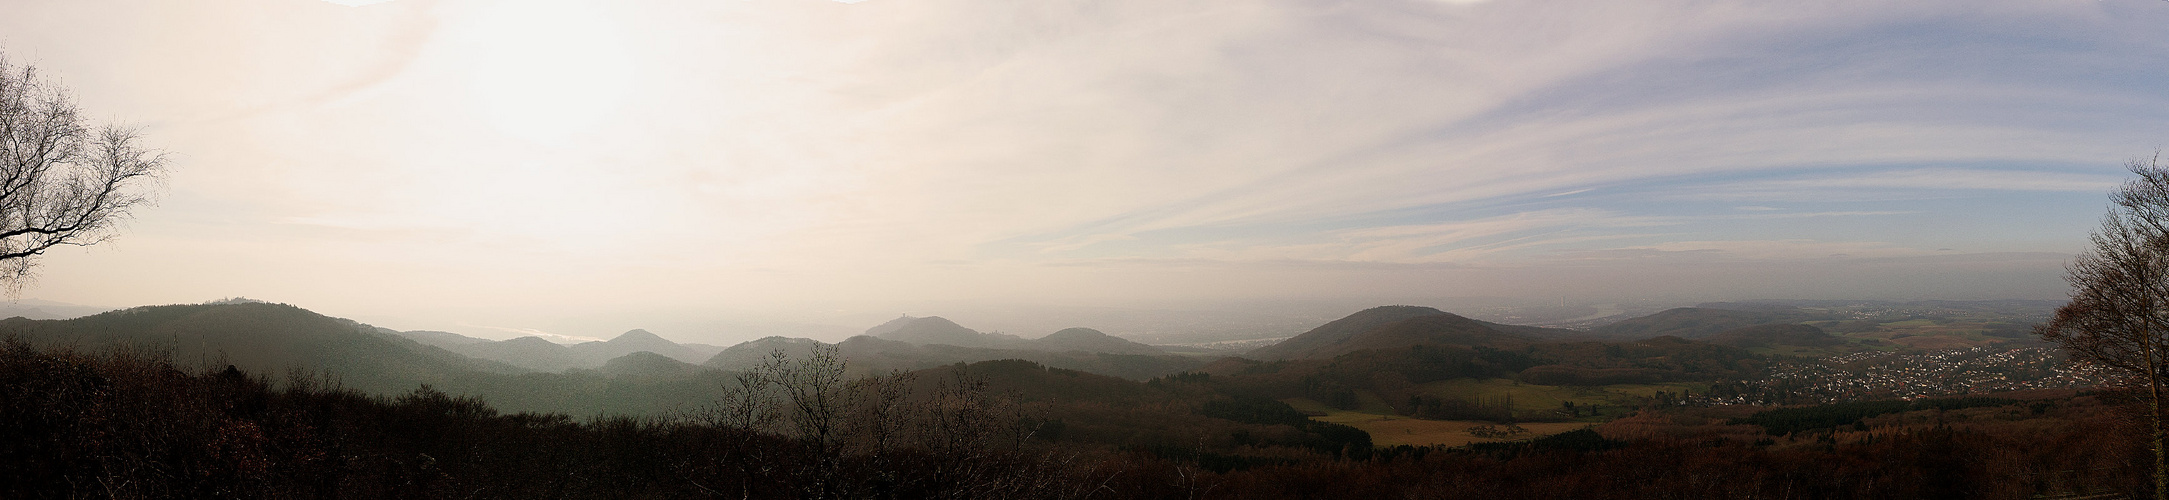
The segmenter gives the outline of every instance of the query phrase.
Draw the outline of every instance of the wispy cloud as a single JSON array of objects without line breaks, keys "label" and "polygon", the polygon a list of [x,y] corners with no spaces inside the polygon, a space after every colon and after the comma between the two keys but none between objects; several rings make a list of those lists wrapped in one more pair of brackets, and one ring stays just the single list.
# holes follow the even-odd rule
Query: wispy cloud
[{"label": "wispy cloud", "polygon": [[2051,171],[2022,171],[1952,168],[1920,168],[1752,181],[1714,186],[1708,189],[1713,191],[1798,193],[1831,190],[1858,189],[2037,191],[2101,193],[2115,189],[2122,180],[2121,176],[2107,174]]},{"label": "wispy cloud", "polygon": [[1610,259],[1623,258],[1663,258],[1690,255],[1699,260],[1755,260],[1778,261],[1863,258],[1881,258],[1932,255],[1938,252],[1910,248],[1883,242],[1855,241],[1823,241],[1796,239],[1788,240],[1678,241],[1652,245],[1628,246],[1600,251],[1573,253],[1576,258]]},{"label": "wispy cloud", "polygon": [[[2125,157],[2155,148],[2169,119],[2169,67],[2154,65],[2169,10],[2128,2],[1957,1],[1710,4],[1680,0],[1563,5],[1520,1],[1237,2],[940,0],[839,2],[404,1],[351,9],[319,2],[221,3],[88,0],[0,4],[8,51],[64,76],[92,110],[151,123],[146,136],[183,156],[167,206],[143,215],[123,250],[51,261],[53,299],[120,305],[207,296],[192,284],[279,290],[319,304],[382,304],[346,282],[398,287],[412,304],[479,301],[551,315],[599,300],[704,305],[895,293],[977,296],[1114,292],[1137,274],[1065,275],[1063,291],[1025,291],[1063,262],[1333,263],[1507,269],[1553,257],[1645,254],[1759,265],[1839,255],[1905,255],[1912,248],[1964,248],[1971,252],[2058,252],[2079,244]],[[1308,294],[1303,284],[1253,277],[1241,286]],[[315,269],[317,285],[290,284],[293,269]],[[181,253],[205,259],[197,266],[165,265]],[[1581,281],[1552,277],[1543,286],[1575,288]]]}]

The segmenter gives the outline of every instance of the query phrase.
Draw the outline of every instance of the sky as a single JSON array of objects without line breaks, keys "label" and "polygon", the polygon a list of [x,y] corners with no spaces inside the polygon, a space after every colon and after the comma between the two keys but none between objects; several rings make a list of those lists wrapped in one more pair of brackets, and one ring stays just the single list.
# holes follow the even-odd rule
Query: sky
[{"label": "sky", "polygon": [[22,297],[112,307],[255,297],[403,330],[444,330],[497,339],[532,332],[600,338],[634,327],[711,343],[755,338],[788,323],[865,327],[896,315],[1018,304],[1140,308],[1317,300],[1419,303],[1455,296],[1562,302],[1776,299],[2063,299],[2062,265],[2084,247],[2128,161],[2153,155],[2169,135],[2169,3],[2135,0],[2015,0],[1755,2],[979,0],[662,0],[646,1],[0,0],[0,55],[59,81],[99,122],[129,124],[173,159],[156,207],[142,208],[114,241],[47,254]]}]

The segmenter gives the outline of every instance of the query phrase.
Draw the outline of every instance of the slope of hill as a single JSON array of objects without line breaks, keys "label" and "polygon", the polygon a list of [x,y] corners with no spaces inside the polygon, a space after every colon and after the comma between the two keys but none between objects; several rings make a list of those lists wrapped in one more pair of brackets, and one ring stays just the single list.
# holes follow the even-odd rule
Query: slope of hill
[{"label": "slope of hill", "polygon": [[772,352],[780,350],[793,359],[799,359],[809,355],[814,347],[823,343],[812,339],[772,336],[738,344],[722,350],[700,364],[703,366],[734,371],[743,371],[756,366],[767,359]]},{"label": "slope of hill", "polygon": [[1520,325],[1503,324],[1477,320],[1476,322],[1499,332],[1535,340],[1552,341],[1568,341],[1597,340],[1598,337],[1585,331],[1560,328]]},{"label": "slope of hill", "polygon": [[404,334],[281,304],[233,301],[228,303],[139,307],[69,320],[0,319],[0,337],[15,337],[33,345],[96,352],[117,348],[145,350],[165,355],[186,369],[233,367],[280,381],[294,371],[350,389],[381,396],[406,394],[425,384],[447,394],[475,396],[504,411],[559,412],[575,415],[655,415],[687,408],[718,398],[728,374],[683,364],[677,360],[653,354],[618,358],[617,363],[595,362],[596,369],[562,370],[570,349],[532,336],[498,342],[464,343],[464,347],[532,351],[527,354],[560,364],[560,373],[539,373],[510,364],[470,357],[417,341]]},{"label": "slope of hill", "polygon": [[568,346],[577,357],[582,360],[585,366],[599,366],[607,361],[637,352],[650,352],[663,355],[687,363],[701,363],[714,353],[706,355],[642,329],[633,329],[607,341],[597,342],[586,342]]},{"label": "slope of hill", "polygon": [[1795,309],[1777,308],[1766,308],[1759,310],[1722,309],[1702,307],[1672,309],[1591,329],[1589,333],[1604,339],[1617,340],[1641,339],[1668,335],[1691,339],[1704,338],[1731,329],[1757,325],[1794,323],[1816,319],[1820,316]]},{"label": "slope of hill", "polygon": [[679,343],[679,345],[691,351],[696,360],[682,360],[691,363],[699,363],[720,353],[728,347],[722,346],[699,343]]},{"label": "slope of hill", "polygon": [[675,343],[645,330],[635,329],[610,340],[564,345],[533,336],[497,341],[475,338],[446,332],[426,331],[395,332],[390,330],[383,331],[470,357],[500,362],[536,371],[557,372],[577,368],[598,369],[610,360],[638,352],[653,352],[687,363],[700,363],[721,352],[724,348],[712,345]]},{"label": "slope of hill", "polygon": [[1477,346],[1499,348],[1516,348],[1531,345],[1531,340],[1497,331],[1480,322],[1452,314],[1409,318],[1361,333],[1331,348],[1318,350],[1307,356],[1321,358],[1360,350],[1401,348],[1416,345],[1438,345]]},{"label": "slope of hill", "polygon": [[1325,324],[1276,344],[1252,351],[1246,355],[1251,358],[1270,360],[1300,357],[1299,353],[1325,348],[1330,345],[1343,342],[1359,333],[1377,328],[1395,322],[1415,317],[1447,314],[1442,311],[1428,307],[1399,305],[1376,307],[1364,310]]},{"label": "slope of hill", "polygon": [[94,349],[123,346],[167,352],[180,365],[231,365],[254,373],[279,374],[297,368],[335,374],[347,387],[376,392],[397,392],[411,389],[417,384],[448,380],[475,373],[516,373],[524,370],[501,363],[474,359],[347,320],[332,318],[289,305],[251,302],[197,305],[145,306],[66,320],[33,320],[18,318],[0,321],[0,335],[15,336],[37,345]]},{"label": "slope of hill", "polygon": [[628,377],[651,380],[683,378],[702,368],[651,351],[637,351],[608,361],[597,371],[609,377]]},{"label": "slope of hill", "polygon": [[1050,367],[1132,379],[1143,379],[1188,371],[1205,365],[1205,360],[1186,356],[1106,353],[1071,350],[1062,352],[1024,349],[1001,349],[966,347],[943,344],[921,345],[867,336],[856,336],[837,345],[854,371],[865,373],[882,373],[894,370],[918,370],[954,364],[1008,359],[1033,361]]},{"label": "slope of hill", "polygon": [[1025,342],[1022,338],[1010,335],[983,333],[964,327],[947,319],[937,316],[914,318],[907,316],[870,329],[868,335],[883,339],[926,345],[938,344],[964,347],[1007,348],[1021,347]]},{"label": "slope of hill", "polygon": [[[1400,348],[1418,345],[1447,345],[1500,348],[1524,347],[1532,343],[1531,339],[1494,329],[1488,324],[1427,307],[1409,306],[1384,306],[1358,312],[1277,344],[1253,351],[1248,355],[1260,359],[1326,359],[1356,351]],[[1526,327],[1518,330],[1557,335],[1549,329]]]},{"label": "slope of hill", "polygon": [[493,342],[487,339],[477,338],[448,332],[436,331],[396,331],[388,329],[379,329],[380,332],[394,334],[408,338],[427,345],[435,346],[457,351],[454,347]]},{"label": "slope of hill", "polygon": [[558,372],[574,368],[593,367],[569,347],[537,337],[529,336],[499,341],[487,341],[480,343],[449,346],[448,350],[472,357],[501,362],[536,371]]},{"label": "slope of hill", "polygon": [[[854,336],[836,345],[854,373],[875,374],[898,370],[916,370],[955,364],[1007,359],[1028,360],[1054,367],[1127,378],[1140,379],[1181,372],[1202,366],[1204,360],[1169,354],[1158,348],[1118,338],[1087,328],[1069,328],[1040,339],[1027,340],[1009,335],[978,333],[941,317],[905,317],[868,329],[873,334]],[[732,346],[704,361],[704,367],[735,371],[752,369],[779,349],[792,359],[802,358],[821,342],[801,338],[769,337]]]},{"label": "slope of hill", "polygon": [[1027,344],[1033,349],[1049,351],[1080,351],[1100,353],[1121,354],[1157,355],[1168,353],[1159,348],[1108,335],[1100,331],[1088,328],[1068,328],[1031,341]]},{"label": "slope of hill", "polygon": [[1736,328],[1717,333],[1705,339],[1709,343],[1746,348],[1760,348],[1778,346],[1813,347],[1826,347],[1842,345],[1846,343],[1844,339],[1829,334],[1820,328],[1814,326],[1801,324],[1770,324]]},{"label": "slope of hill", "polygon": [[894,332],[920,318],[904,315],[899,316],[899,317],[867,329],[861,334],[869,336],[880,337]]},{"label": "slope of hill", "polygon": [[[1202,488],[1230,498],[1664,498],[1675,497],[1932,498],[2132,498],[2146,496],[2150,477],[2133,467],[2151,456],[2123,404],[2101,395],[2071,393],[1898,402],[1868,401],[1783,409],[1643,405],[1625,418],[1552,437],[1466,447],[1373,449],[1370,434],[1323,424],[1272,398],[1228,392],[1217,376],[1194,375],[1137,383],[1006,361],[947,367],[917,376],[919,395],[895,413],[841,412],[843,428],[940,428],[947,433],[905,433],[888,460],[868,459],[869,433],[847,432],[835,443],[733,429],[678,419],[578,419],[585,416],[516,414],[497,404],[421,389],[396,398],[373,398],[321,387],[274,388],[239,372],[201,371],[131,358],[51,355],[0,343],[0,435],[0,497],[276,498],[343,495],[372,498],[688,498],[736,491],[747,497],[783,496],[812,481],[849,492],[882,491],[909,477],[903,498],[1017,497],[1196,498]],[[1471,424],[1339,411],[1371,422],[1465,428]],[[1431,397],[1412,393],[1405,404],[1437,416]],[[2061,470],[2052,481],[2010,471]],[[1373,427],[1397,438],[1421,427]],[[1535,410],[1556,414],[1562,405],[1540,404]],[[681,387],[714,386],[715,380],[696,380]],[[520,376],[563,380],[561,373]]]},{"label": "slope of hill", "polygon": [[[1188,356],[1109,353],[1078,350],[1057,351],[1025,349],[998,349],[936,344],[924,345],[860,335],[835,344],[853,374],[876,374],[932,368],[956,364],[1008,359],[1027,360],[1053,367],[1132,379],[1143,379],[1187,371],[1204,365],[1204,360]],[[776,350],[782,350],[793,359],[802,359],[818,342],[808,339],[771,337],[734,346],[707,361],[703,366],[720,370],[739,371],[752,369]]]}]

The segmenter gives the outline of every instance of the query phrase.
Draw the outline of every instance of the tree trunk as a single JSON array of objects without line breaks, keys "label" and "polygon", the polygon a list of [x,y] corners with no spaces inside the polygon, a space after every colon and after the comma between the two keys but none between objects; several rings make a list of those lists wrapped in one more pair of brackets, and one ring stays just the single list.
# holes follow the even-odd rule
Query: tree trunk
[{"label": "tree trunk", "polygon": [[2165,454],[2165,440],[2160,376],[2150,377],[2151,395],[2150,414],[2152,426],[2152,442],[2155,459],[2153,475],[2155,490],[2154,499],[2159,500],[2169,500],[2169,454]]},{"label": "tree trunk", "polygon": [[2153,474],[2156,500],[2169,500],[2169,450],[2165,450],[2165,442],[2169,442],[2169,437],[2165,437],[2163,422],[2162,379],[2155,339],[2153,332],[2147,332],[2142,339],[2142,347],[2146,354],[2150,395],[2149,407],[2150,413],[2149,417],[2152,427],[2152,446],[2155,457]]}]

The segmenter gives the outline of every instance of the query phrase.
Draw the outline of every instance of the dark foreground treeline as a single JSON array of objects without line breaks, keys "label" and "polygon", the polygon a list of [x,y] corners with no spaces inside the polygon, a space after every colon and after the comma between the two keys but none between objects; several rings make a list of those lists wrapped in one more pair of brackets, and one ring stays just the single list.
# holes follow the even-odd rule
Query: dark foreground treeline
[{"label": "dark foreground treeline", "polygon": [[[277,384],[235,371],[186,373],[154,355],[45,352],[13,342],[0,347],[0,498],[1511,498],[2019,498],[2076,494],[2145,497],[2147,450],[2112,406],[2066,400],[2051,404],[1936,415],[1931,426],[1903,413],[1873,417],[1871,430],[1805,429],[1780,438],[1726,439],[1722,420],[1647,412],[1629,434],[1584,430],[1526,443],[1453,450],[1406,448],[1328,452],[1309,442],[1224,448],[1130,445],[1063,438],[1048,424],[1061,421],[986,392],[968,379],[895,383],[833,380],[824,372],[778,367],[732,393],[740,402],[669,418],[577,420],[559,415],[499,414],[480,401],[423,389],[395,398],[369,397],[298,373]],[[1250,415],[1274,410],[1217,404],[1209,412]]]}]

